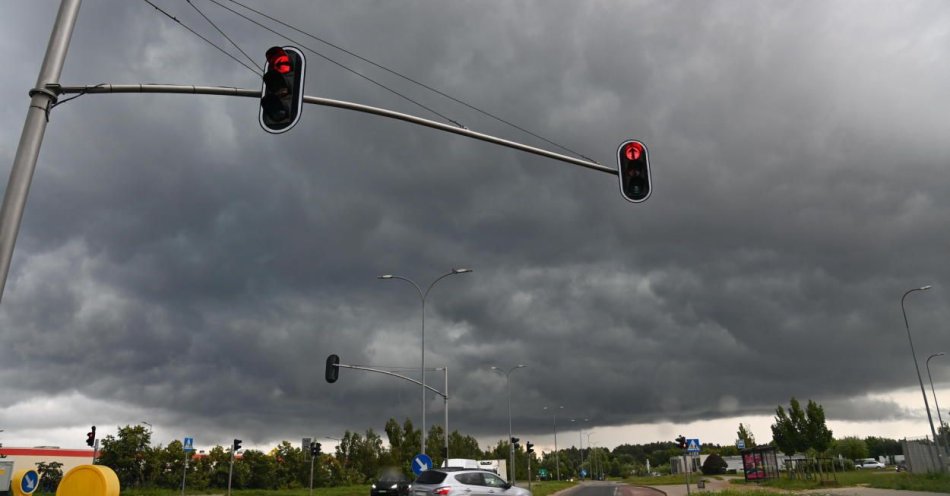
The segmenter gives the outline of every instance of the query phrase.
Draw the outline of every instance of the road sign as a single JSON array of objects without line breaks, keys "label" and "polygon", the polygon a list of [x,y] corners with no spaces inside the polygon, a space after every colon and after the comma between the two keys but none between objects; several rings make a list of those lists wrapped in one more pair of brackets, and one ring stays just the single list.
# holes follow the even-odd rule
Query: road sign
[{"label": "road sign", "polygon": [[538,475],[543,478],[546,478],[548,475],[548,470],[545,468],[540,468],[538,471]]},{"label": "road sign", "polygon": [[586,477],[588,473],[587,473],[586,469],[582,469],[580,472],[580,477],[582,478]]},{"label": "road sign", "polygon": [[183,445],[183,449],[186,451],[192,451],[194,450],[193,445],[193,438],[189,437],[185,437],[184,440]]},{"label": "road sign", "polygon": [[697,439],[687,439],[687,452],[692,454],[693,453],[700,453],[700,441],[697,437]]},{"label": "road sign", "polygon": [[740,439],[736,441],[736,445],[739,450],[745,449],[745,444],[744,440]]},{"label": "road sign", "polygon": [[39,477],[38,473],[34,470],[27,470],[24,474],[20,481],[20,492],[23,494],[30,494],[34,492],[38,487]]},{"label": "road sign", "polygon": [[432,468],[433,463],[430,457],[425,454],[418,454],[413,458],[412,465],[412,470],[415,475],[420,475],[423,471],[428,470]]}]

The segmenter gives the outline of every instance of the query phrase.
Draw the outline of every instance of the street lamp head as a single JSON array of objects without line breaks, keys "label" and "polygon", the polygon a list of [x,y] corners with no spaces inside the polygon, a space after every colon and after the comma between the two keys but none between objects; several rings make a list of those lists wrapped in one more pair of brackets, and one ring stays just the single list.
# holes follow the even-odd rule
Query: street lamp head
[{"label": "street lamp head", "polygon": [[377,276],[378,279],[382,279],[384,280],[393,278],[393,275],[389,274],[387,274],[383,275]]},{"label": "street lamp head", "polygon": [[525,368],[528,366],[524,364],[519,364],[514,368]]},{"label": "street lamp head", "polygon": [[453,274],[457,274],[468,273],[473,271],[473,269],[469,268],[453,268],[452,271]]},{"label": "street lamp head", "polygon": [[928,290],[932,288],[932,286],[930,285],[926,285],[918,289],[923,290]]}]

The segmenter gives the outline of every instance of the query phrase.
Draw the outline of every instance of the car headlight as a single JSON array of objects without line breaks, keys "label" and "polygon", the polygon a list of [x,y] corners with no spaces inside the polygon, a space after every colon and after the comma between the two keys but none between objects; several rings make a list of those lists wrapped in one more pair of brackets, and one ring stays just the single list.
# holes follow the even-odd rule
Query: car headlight
[{"label": "car headlight", "polygon": [[393,484],[391,487],[391,489],[397,489],[397,484]]},{"label": "car headlight", "polygon": [[376,489],[376,485],[374,484],[371,485],[372,489]]}]

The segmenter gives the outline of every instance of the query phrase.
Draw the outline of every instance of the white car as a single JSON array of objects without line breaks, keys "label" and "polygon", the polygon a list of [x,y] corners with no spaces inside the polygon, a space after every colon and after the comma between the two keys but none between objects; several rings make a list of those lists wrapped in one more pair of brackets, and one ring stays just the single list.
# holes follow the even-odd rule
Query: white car
[{"label": "white car", "polygon": [[855,469],[881,469],[886,468],[884,464],[876,460],[872,459],[864,459],[855,462]]}]

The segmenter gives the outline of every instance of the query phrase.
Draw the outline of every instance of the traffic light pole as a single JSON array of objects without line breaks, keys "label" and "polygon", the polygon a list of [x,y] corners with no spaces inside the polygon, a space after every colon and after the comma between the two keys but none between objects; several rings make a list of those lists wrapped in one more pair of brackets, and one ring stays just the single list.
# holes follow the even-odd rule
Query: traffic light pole
[{"label": "traffic light pole", "polygon": [[[63,0],[52,34],[36,88],[30,91],[31,103],[0,211],[0,297],[1,301],[24,208],[51,106],[60,94],[153,93],[215,95],[261,98],[261,90],[229,87],[155,84],[104,84],[81,86],[63,86],[58,83],[71,34],[78,14],[80,0]],[[381,108],[344,101],[310,96],[303,96],[303,103],[345,109],[393,119],[487,142],[612,175],[618,175],[618,170],[595,162],[565,155],[463,128]]]},{"label": "traffic light pole", "polygon": [[2,295],[9,270],[16,239],[22,218],[43,137],[44,137],[50,110],[57,100],[58,93],[49,87],[58,85],[73,31],[78,16],[81,0],[62,0],[50,37],[35,87],[29,91],[30,104],[0,210],[0,300]]}]

